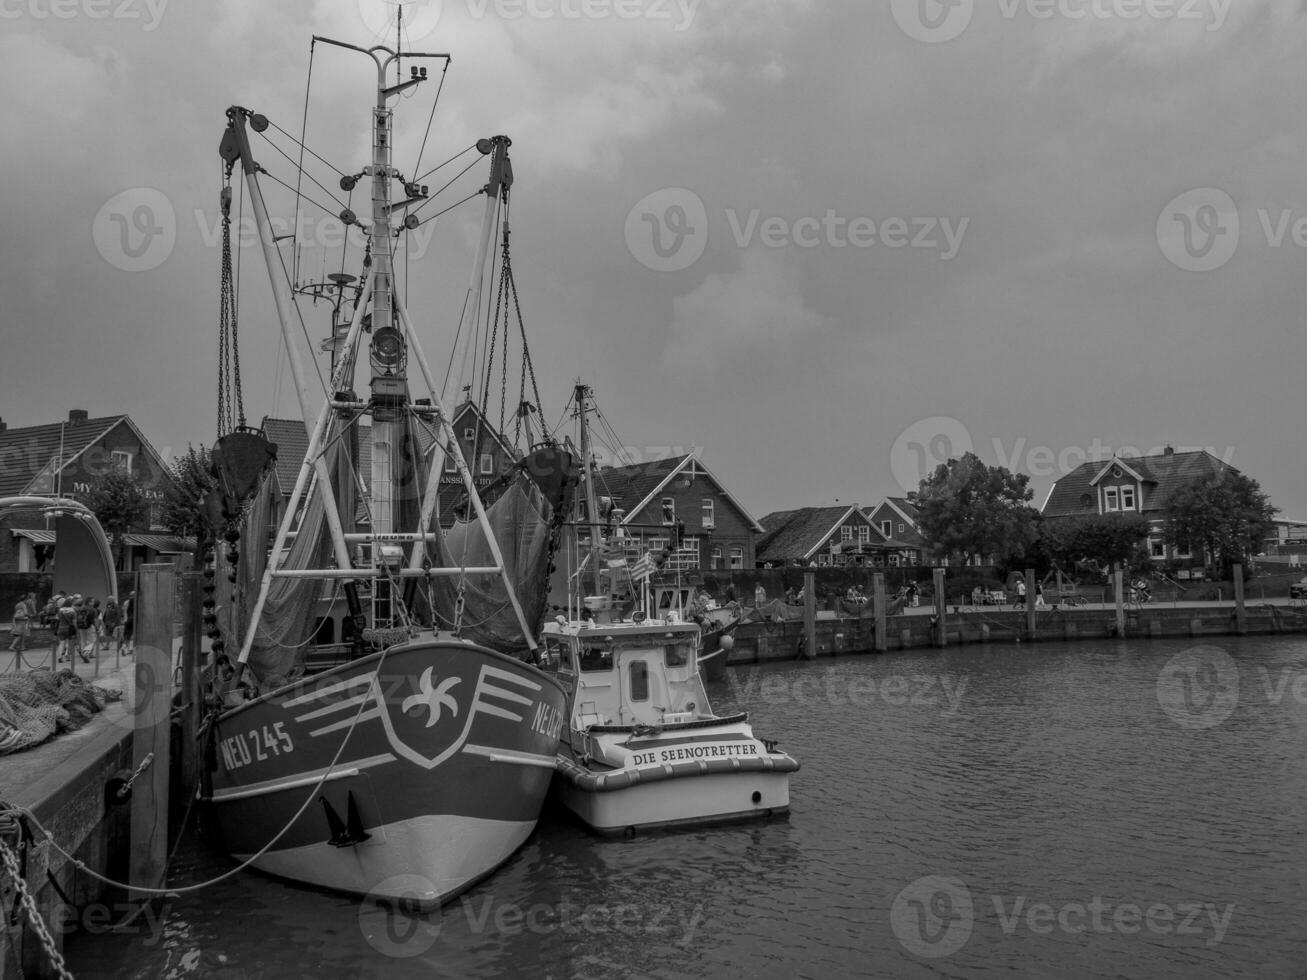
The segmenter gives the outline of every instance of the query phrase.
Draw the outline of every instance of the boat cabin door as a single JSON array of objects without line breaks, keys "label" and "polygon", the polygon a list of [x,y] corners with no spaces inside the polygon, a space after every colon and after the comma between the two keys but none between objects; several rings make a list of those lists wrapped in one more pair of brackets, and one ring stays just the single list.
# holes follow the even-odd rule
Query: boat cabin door
[{"label": "boat cabin door", "polygon": [[623,651],[619,665],[620,701],[621,724],[660,724],[663,720],[664,713],[671,711],[670,694],[663,668],[663,651],[661,646],[653,649]]}]

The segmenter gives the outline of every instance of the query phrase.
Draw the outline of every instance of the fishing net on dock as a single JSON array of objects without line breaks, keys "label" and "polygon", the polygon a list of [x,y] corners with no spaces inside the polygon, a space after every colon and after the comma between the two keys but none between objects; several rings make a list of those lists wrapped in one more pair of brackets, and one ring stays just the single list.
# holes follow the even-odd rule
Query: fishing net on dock
[{"label": "fishing net on dock", "polygon": [[41,669],[25,673],[0,676],[0,755],[9,754],[41,743],[57,733],[79,729],[84,725],[109,702],[120,698],[122,693],[89,684],[70,670],[62,670],[56,673]]}]

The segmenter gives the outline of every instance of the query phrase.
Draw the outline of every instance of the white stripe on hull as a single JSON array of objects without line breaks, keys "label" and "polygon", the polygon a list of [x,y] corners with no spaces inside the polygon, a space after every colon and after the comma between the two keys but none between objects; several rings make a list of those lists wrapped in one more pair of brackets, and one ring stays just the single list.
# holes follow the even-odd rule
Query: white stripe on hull
[{"label": "white stripe on hull", "polygon": [[[453,815],[421,816],[368,829],[373,840],[342,849],[323,843],[267,852],[252,865],[265,872],[325,888],[367,895],[370,899],[399,901],[431,909],[446,902],[496,869],[528,839],[536,821],[499,821]],[[250,855],[235,854],[237,860],[246,860]]]},{"label": "white stripe on hull", "polygon": [[[592,792],[581,789],[564,778],[556,778],[554,785],[562,802],[593,829],[612,834],[634,829],[763,817],[789,809],[789,774],[761,771],[684,777],[638,784],[616,791]],[[751,797],[755,791],[761,795],[756,804]]]}]

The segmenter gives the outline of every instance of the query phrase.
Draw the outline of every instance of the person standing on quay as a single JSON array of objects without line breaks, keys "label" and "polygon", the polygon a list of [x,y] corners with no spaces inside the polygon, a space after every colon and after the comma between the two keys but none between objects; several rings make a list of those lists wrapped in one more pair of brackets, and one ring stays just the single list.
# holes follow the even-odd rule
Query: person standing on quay
[{"label": "person standing on quay", "polygon": [[9,650],[17,654],[16,663],[20,662],[25,649],[27,639],[30,635],[32,622],[37,613],[36,595],[33,591],[17,602],[13,612],[11,632],[13,637]]},{"label": "person standing on quay", "polygon": [[76,614],[75,599],[59,606],[56,616],[55,633],[57,642],[56,647],[56,656],[59,661],[70,660],[72,655],[72,646],[75,642],[77,633],[75,621]]},{"label": "person standing on quay", "polygon": [[75,604],[75,621],[78,651],[84,662],[90,662],[92,653],[96,646],[95,635],[95,620],[96,612],[93,602],[89,596],[78,600]]},{"label": "person standing on quay", "polygon": [[131,656],[134,652],[134,629],[135,601],[136,595],[135,591],[130,591],[121,608],[121,617],[123,633],[123,641],[127,647],[126,655]]},{"label": "person standing on quay", "polygon": [[121,611],[119,606],[114,598],[108,597],[102,615],[103,632],[107,640],[113,640],[115,655],[121,654],[123,642]]},{"label": "person standing on quay", "polygon": [[1018,599],[1018,603],[1024,603],[1026,596],[1026,587],[1024,578],[1019,578],[1017,581],[1016,588]]}]

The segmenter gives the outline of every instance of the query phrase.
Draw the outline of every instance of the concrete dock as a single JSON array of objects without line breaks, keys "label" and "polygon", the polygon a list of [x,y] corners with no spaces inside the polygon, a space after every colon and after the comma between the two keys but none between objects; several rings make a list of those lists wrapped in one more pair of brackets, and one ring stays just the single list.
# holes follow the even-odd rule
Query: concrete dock
[{"label": "concrete dock", "polygon": [[[127,877],[130,807],[106,802],[105,786],[112,777],[132,768],[133,718],[132,714],[133,664],[125,657],[121,669],[87,679],[98,686],[124,691],[124,698],[110,703],[79,730],[63,733],[31,749],[0,757],[0,802],[28,808],[60,846],[101,874],[121,881]],[[26,886],[35,897],[56,949],[62,952],[65,937],[95,921],[107,928],[114,908],[106,904],[107,888],[79,871],[43,838],[20,843],[10,837],[6,843],[19,847]],[[15,889],[7,874],[1,876],[0,898],[6,913],[0,935],[0,979],[54,975],[51,959],[23,911],[13,916]]]}]

